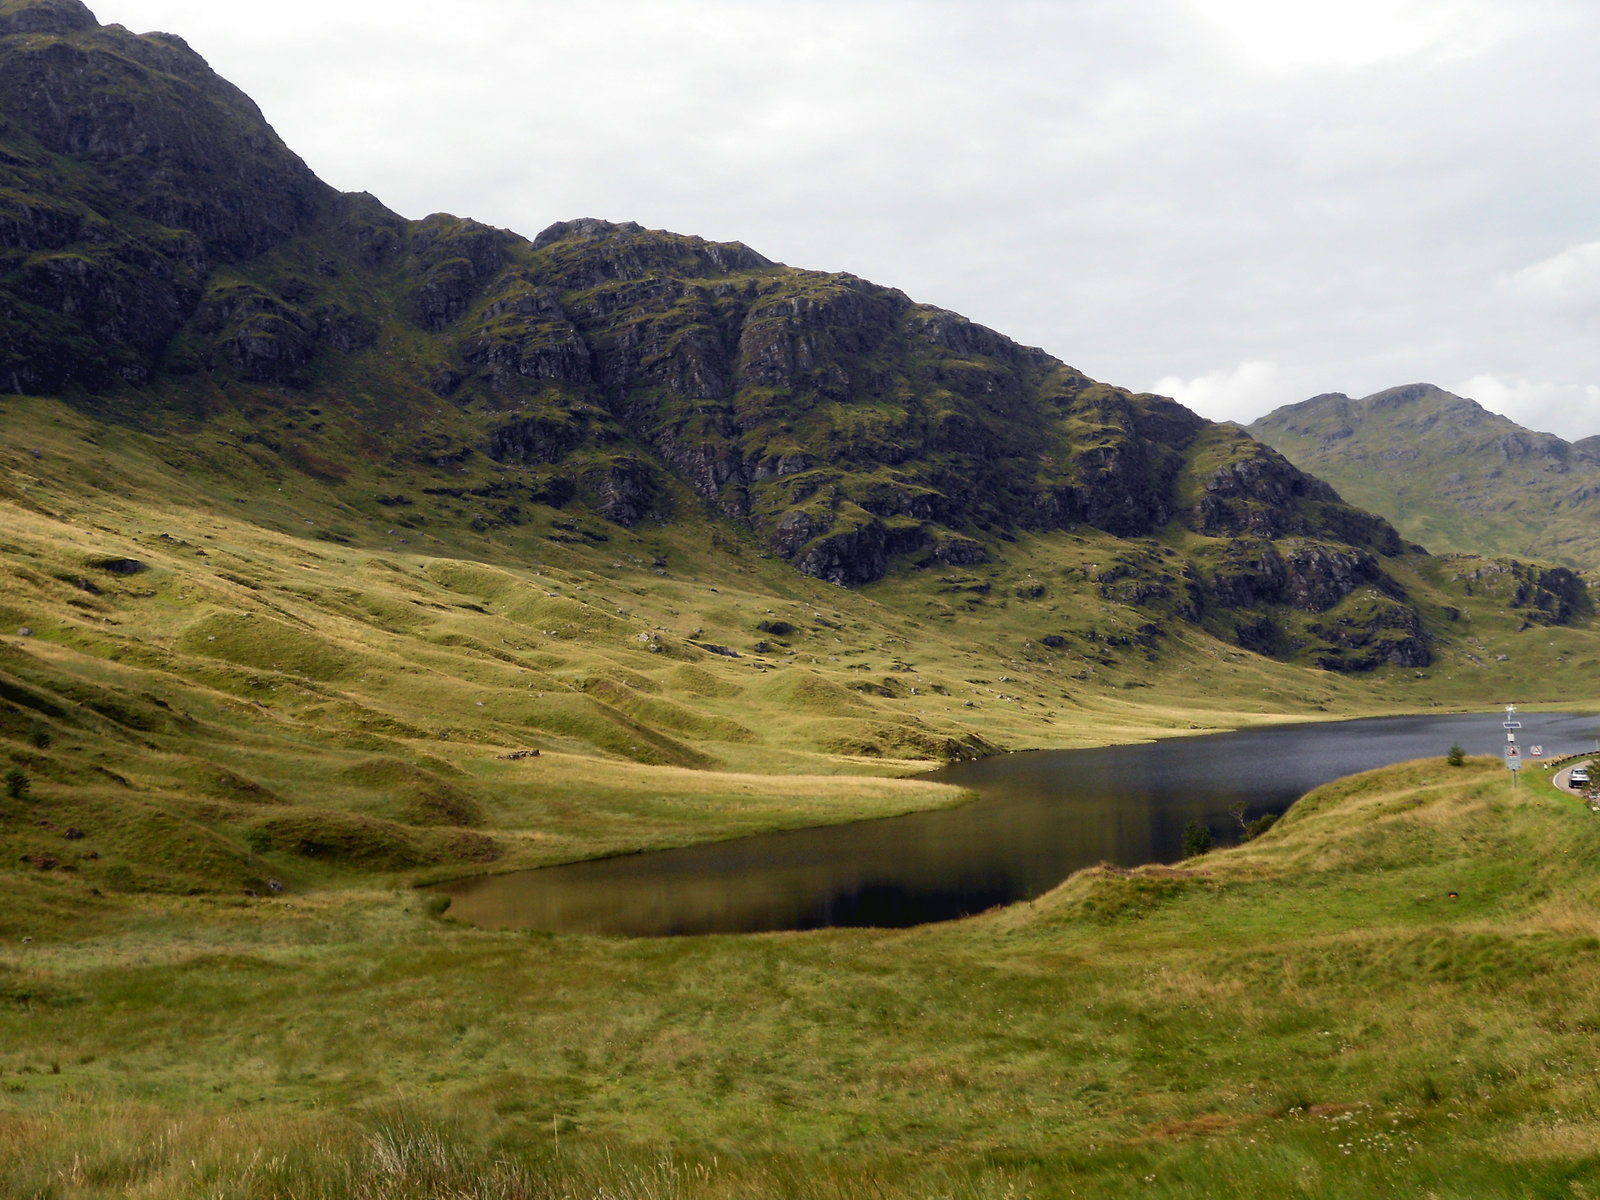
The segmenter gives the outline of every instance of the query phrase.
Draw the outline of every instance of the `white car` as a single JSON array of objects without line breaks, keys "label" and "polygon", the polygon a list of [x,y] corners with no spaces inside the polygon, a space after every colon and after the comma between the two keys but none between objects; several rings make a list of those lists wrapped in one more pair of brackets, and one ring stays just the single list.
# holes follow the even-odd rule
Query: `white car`
[{"label": "white car", "polygon": [[1584,767],[1573,768],[1569,775],[1569,785],[1573,788],[1585,788],[1590,786],[1591,780],[1589,768]]}]

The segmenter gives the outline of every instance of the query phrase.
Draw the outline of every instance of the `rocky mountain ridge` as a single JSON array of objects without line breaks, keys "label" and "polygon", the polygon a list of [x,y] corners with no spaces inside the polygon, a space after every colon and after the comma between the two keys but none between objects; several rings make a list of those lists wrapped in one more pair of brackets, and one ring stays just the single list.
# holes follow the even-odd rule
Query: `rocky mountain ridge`
[{"label": "rocky mountain ridge", "polygon": [[[978,568],[1020,537],[1089,534],[1150,544],[1123,556],[1118,594],[1160,623],[1183,619],[1248,648],[1342,670],[1428,663],[1427,622],[1383,564],[1411,551],[1389,523],[1347,505],[1333,489],[1241,431],[1207,422],[1170,400],[1099,383],[1039,350],[855,276],[789,269],[744,246],[596,220],[561,221],[531,239],[443,213],[408,222],[368,195],[342,195],[320,183],[264,122],[257,108],[175,37],[100,26],[79,0],[0,0],[0,378],[13,392],[60,393],[111,419],[171,429],[218,428],[328,487],[375,472],[392,483],[347,500],[382,521],[424,492],[474,502],[473,529],[524,523],[531,513],[570,505],[622,527],[671,521],[691,503],[748,534],[804,575],[854,587],[899,571]],[[468,478],[449,487],[420,484],[428,472]]]}]

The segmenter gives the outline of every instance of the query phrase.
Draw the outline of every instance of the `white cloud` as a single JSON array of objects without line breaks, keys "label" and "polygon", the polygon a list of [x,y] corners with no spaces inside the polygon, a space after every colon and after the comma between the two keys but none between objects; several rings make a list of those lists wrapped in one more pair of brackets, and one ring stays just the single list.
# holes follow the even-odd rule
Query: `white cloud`
[{"label": "white cloud", "polygon": [[1216,420],[1249,421],[1257,415],[1285,402],[1283,375],[1276,364],[1264,361],[1246,361],[1231,369],[1219,369],[1191,379],[1169,376],[1158,380],[1149,390],[1171,397],[1200,415]]},{"label": "white cloud", "polygon": [[1600,434],[1600,384],[1577,385],[1534,381],[1523,378],[1507,379],[1491,374],[1481,374],[1447,389],[1473,399],[1485,408],[1506,416],[1520,425],[1573,440]]},{"label": "white cloud", "polygon": [[1221,31],[1234,54],[1256,68],[1285,71],[1322,67],[1356,69],[1391,60],[1420,57],[1435,62],[1478,56],[1517,33],[1542,23],[1541,9],[1552,8],[1549,4],[1508,5],[1490,0],[1340,0],[1339,4],[1318,0],[1188,0],[1196,11]]},{"label": "white cloud", "polygon": [[1558,254],[1525,267],[1504,278],[1501,283],[1516,297],[1563,308],[1587,311],[1600,305],[1600,240],[1570,246]]}]

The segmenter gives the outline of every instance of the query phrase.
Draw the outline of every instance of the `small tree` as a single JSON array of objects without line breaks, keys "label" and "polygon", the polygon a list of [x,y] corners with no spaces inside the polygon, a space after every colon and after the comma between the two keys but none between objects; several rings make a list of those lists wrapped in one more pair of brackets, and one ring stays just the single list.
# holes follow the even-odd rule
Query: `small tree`
[{"label": "small tree", "polygon": [[1277,814],[1269,812],[1249,822],[1245,832],[1245,839],[1249,841],[1261,836],[1275,824],[1278,818]]},{"label": "small tree", "polygon": [[1197,821],[1190,821],[1184,828],[1182,838],[1182,849],[1185,858],[1198,857],[1208,852],[1214,845],[1213,835],[1207,826]]},{"label": "small tree", "polygon": [[30,782],[26,772],[19,767],[14,766],[5,774],[5,783],[7,794],[13,799],[21,799],[27,796],[29,790]]},{"label": "small tree", "polygon": [[1465,759],[1465,752],[1459,744],[1453,744],[1448,751],[1446,758],[1447,764],[1453,767],[1459,767],[1464,765]]}]

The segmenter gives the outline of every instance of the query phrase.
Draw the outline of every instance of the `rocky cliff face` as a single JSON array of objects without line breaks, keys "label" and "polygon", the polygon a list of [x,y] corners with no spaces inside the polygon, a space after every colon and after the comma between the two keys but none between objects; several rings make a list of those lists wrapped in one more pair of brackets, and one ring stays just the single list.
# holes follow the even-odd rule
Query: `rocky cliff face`
[{"label": "rocky cliff face", "polygon": [[206,278],[216,265],[250,260],[306,229],[334,195],[277,139],[249,98],[222,80],[178,38],[167,35],[135,37],[115,27],[103,30],[78,0],[7,0],[0,4],[0,333],[0,383],[13,391],[53,391],[75,385],[96,388],[150,379],[163,351],[199,307]]},{"label": "rocky cliff face", "polygon": [[[1101,384],[1039,350],[855,276],[792,270],[743,246],[594,220],[558,222],[531,240],[448,214],[407,222],[367,195],[335,195],[280,143],[253,105],[175,38],[100,27],[77,0],[0,0],[0,385],[15,391],[93,390],[112,408],[137,409],[148,385],[193,379],[275,395],[313,396],[328,420],[345,420],[395,463],[447,466],[478,456],[537,476],[522,498],[535,503],[575,501],[619,525],[667,519],[686,502],[744,527],[802,573],[844,585],[867,585],[893,570],[977,566],[1018,536],[1085,530],[1183,547],[1184,561],[1117,582],[1120,600],[1200,623],[1250,647],[1359,665],[1426,662],[1422,624],[1382,564],[1405,549],[1396,532],[1248,436],[1210,424],[1170,400]],[[435,431],[440,405],[466,437]],[[353,378],[364,398],[359,413],[347,400]]]}]

